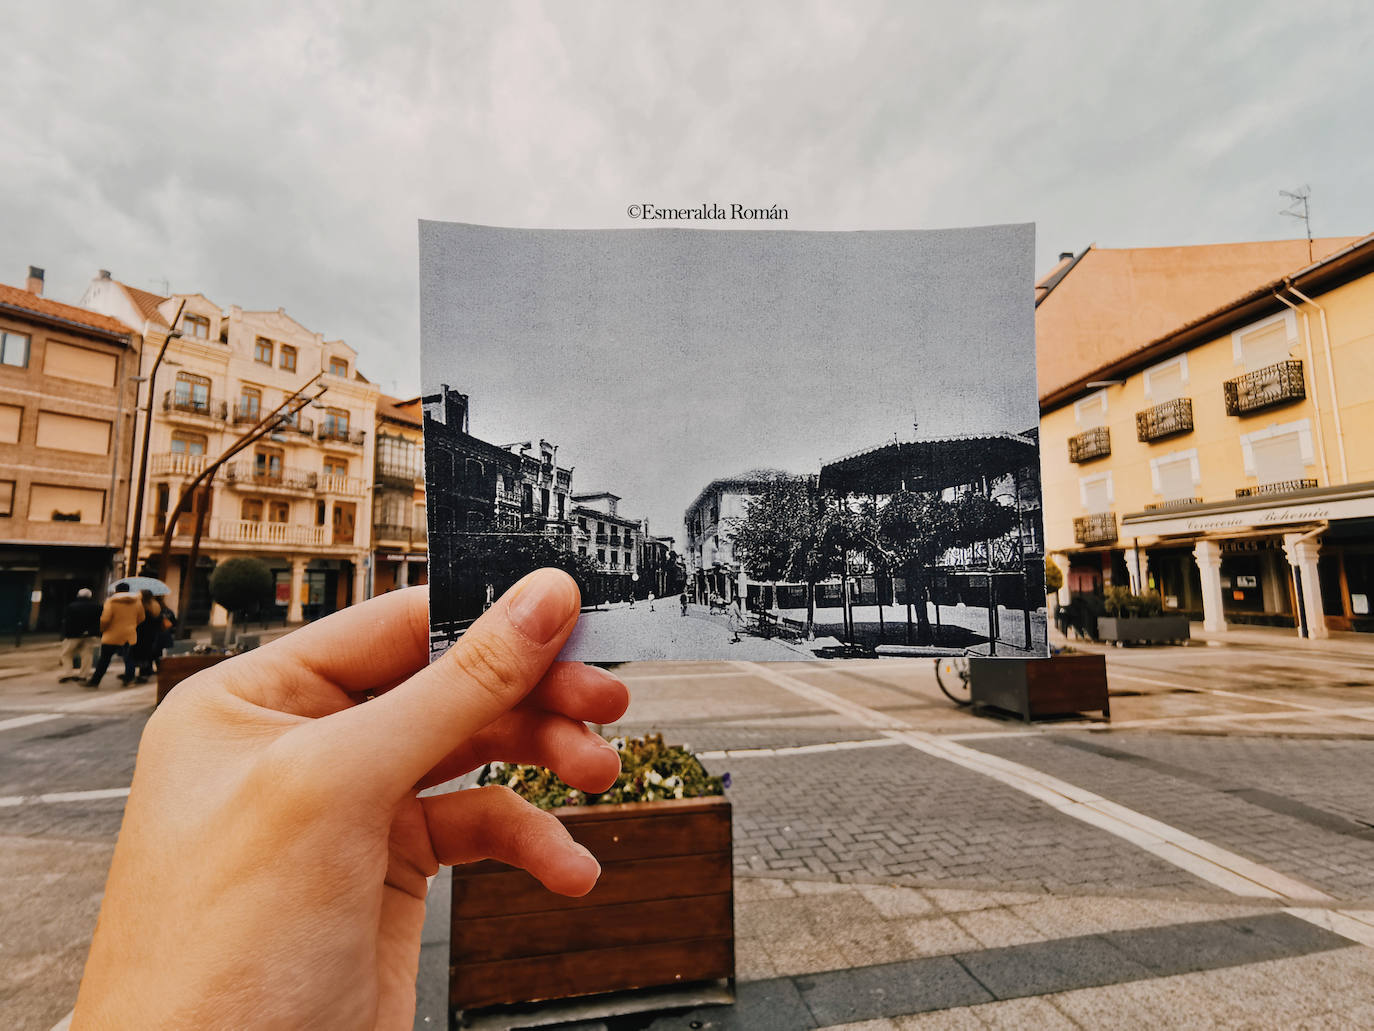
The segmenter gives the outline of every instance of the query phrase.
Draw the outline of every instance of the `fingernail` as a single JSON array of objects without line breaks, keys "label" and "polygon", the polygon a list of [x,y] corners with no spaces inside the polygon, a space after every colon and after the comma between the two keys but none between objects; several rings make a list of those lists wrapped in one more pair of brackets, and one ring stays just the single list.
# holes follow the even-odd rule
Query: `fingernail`
[{"label": "fingernail", "polygon": [[573,842],[574,849],[592,863],[596,870],[596,874],[598,878],[601,871],[601,866],[592,853],[579,843]]},{"label": "fingernail", "polygon": [[514,626],[533,642],[539,644],[548,643],[571,616],[575,607],[577,590],[574,581],[564,573],[548,569],[536,571],[526,576],[512,588],[507,605],[508,616]]}]

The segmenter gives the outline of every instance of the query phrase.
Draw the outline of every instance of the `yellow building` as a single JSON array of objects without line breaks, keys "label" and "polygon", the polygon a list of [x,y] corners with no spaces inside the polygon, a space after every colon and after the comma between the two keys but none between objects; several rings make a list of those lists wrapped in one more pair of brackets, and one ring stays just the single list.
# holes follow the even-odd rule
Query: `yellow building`
[{"label": "yellow building", "polygon": [[[378,388],[357,374],[355,352],[342,341],[327,341],[283,312],[227,309],[200,294],[159,296],[122,284],[103,271],[89,284],[82,303],[144,334],[141,375],[149,379],[161,343],[174,331],[155,381],[142,384],[141,405],[152,395],[149,460],[138,546],[139,567],[160,552],[171,513],[190,482],[290,394],[320,374],[310,393],[324,392],[292,422],[229,459],[214,475],[195,576],[185,591],[195,518],[188,513],[175,521],[171,539],[171,568],[165,572],[175,608],[190,622],[223,622],[225,612],[209,605],[206,581],[215,562],[243,554],[261,558],[274,572],[276,611],[267,613],[293,622],[322,615],[366,597],[371,559],[371,501],[374,467],[373,435]],[[144,418],[140,415],[135,455],[141,447]],[[170,324],[185,303],[176,326]]]},{"label": "yellow building", "polygon": [[1115,584],[1157,590],[1167,610],[1189,613],[1216,632],[1235,622],[1287,626],[1317,638],[1333,630],[1374,630],[1374,292],[1374,237],[1313,241],[1302,241],[1129,251],[1090,250],[1066,256],[1037,289],[1037,321],[1042,417],[1042,463],[1047,549],[1066,574],[1061,599]]}]

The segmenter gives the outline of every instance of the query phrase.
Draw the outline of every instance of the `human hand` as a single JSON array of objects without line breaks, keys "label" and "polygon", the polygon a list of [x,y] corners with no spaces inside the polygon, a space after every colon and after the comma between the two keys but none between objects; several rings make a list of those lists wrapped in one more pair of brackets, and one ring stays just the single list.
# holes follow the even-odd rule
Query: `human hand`
[{"label": "human hand", "polygon": [[414,1018],[416,974],[428,879],[441,865],[495,858],[526,869],[554,892],[578,896],[592,889],[601,868],[555,819],[499,786],[418,798],[417,792],[494,760],[543,764],[583,791],[604,792],[620,772],[619,754],[582,722],[614,722],[629,704],[625,686],[594,666],[554,661],[577,619],[580,595],[565,573],[541,569],[515,584],[438,662],[426,667],[429,633],[425,588],[393,592],[345,610],[198,675],[175,688],[147,724],[71,1028],[410,1028]]}]

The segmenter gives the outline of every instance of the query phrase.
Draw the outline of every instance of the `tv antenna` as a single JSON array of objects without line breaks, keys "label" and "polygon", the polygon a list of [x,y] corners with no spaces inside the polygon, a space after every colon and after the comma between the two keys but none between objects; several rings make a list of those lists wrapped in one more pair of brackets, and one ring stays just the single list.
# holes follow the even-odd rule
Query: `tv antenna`
[{"label": "tv antenna", "polygon": [[1280,195],[1288,199],[1289,203],[1288,208],[1280,211],[1280,215],[1301,220],[1304,224],[1308,243],[1309,257],[1309,262],[1313,261],[1313,241],[1310,223],[1310,186],[1304,185],[1294,190],[1279,190]]}]

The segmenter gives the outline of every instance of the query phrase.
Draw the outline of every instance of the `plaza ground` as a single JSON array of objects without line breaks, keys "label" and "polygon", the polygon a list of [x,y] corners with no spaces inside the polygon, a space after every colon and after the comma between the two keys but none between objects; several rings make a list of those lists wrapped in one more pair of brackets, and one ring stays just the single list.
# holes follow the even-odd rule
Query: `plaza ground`
[{"label": "plaza ground", "polygon": [[[697,1028],[1257,1027],[1356,1027],[1374,1022],[1374,656],[1374,643],[1355,637],[1303,643],[1282,632],[1254,630],[1174,648],[1096,649],[1107,654],[1114,717],[1029,725],[958,710],[937,691],[929,659],[635,664],[619,667],[634,697],[629,713],[607,734],[657,731],[700,752],[710,770],[731,773],[736,873],[737,1004],[612,1021],[607,1028]],[[0,966],[0,1009],[5,1027],[49,1031],[70,1011],[153,687],[85,691],[35,667],[41,646],[0,654],[0,905],[7,917]],[[422,957],[418,1027],[443,1027],[448,958],[447,875],[436,877]]]}]

